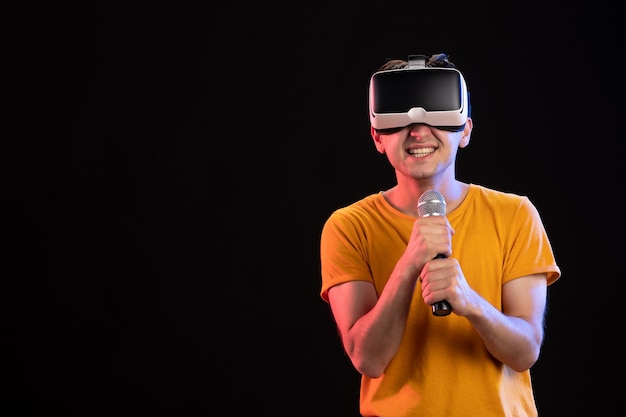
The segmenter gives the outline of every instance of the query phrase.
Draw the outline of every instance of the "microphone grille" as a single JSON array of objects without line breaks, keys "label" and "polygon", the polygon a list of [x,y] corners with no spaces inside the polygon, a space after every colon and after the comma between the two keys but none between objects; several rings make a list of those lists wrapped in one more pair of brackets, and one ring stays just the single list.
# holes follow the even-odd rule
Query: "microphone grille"
[{"label": "microphone grille", "polygon": [[446,203],[444,198],[442,194],[434,190],[427,190],[419,197],[417,206],[418,212],[419,217],[427,217],[432,215],[437,216],[445,216],[446,212]]}]

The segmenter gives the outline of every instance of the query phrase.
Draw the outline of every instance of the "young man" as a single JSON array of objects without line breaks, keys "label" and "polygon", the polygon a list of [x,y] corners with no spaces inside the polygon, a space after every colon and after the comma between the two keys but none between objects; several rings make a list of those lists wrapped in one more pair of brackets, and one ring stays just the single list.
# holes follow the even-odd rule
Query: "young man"
[{"label": "young man", "polygon": [[407,60],[390,60],[370,79],[370,108],[371,136],[378,152],[385,154],[396,173],[397,185],[332,212],[323,228],[320,240],[322,299],[329,303],[345,351],[361,376],[360,411],[363,416],[437,416],[538,416],[529,372],[539,356],[543,340],[547,287],[561,276],[539,213],[528,198],[456,180],[455,163],[458,150],[468,146],[473,126],[466,80],[444,53],[431,56],[413,55]]}]

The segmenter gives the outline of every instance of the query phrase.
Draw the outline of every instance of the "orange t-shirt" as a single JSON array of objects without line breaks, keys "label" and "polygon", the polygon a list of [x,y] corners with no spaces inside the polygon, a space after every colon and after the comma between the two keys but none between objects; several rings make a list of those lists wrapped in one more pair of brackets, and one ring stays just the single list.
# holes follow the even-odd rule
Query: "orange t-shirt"
[{"label": "orange t-shirt", "polygon": [[[481,339],[466,319],[452,314],[445,317],[433,316],[430,307],[424,304],[418,289],[415,293],[400,348],[382,376],[375,379],[362,376],[360,407],[362,416],[482,416],[537,416],[529,371],[519,373],[494,359],[485,348]],[[549,240],[537,210],[527,197],[493,190],[471,183],[469,191],[461,205],[446,215],[455,232],[452,238],[452,257],[458,259],[469,285],[496,308],[502,310],[502,286],[508,281],[531,274],[546,273],[548,286],[557,280],[560,274]],[[372,282],[380,295],[396,263],[406,248],[415,218],[400,212],[388,204],[380,192],[335,211],[327,220],[323,228],[320,243],[322,285],[320,295],[328,303],[327,289],[343,282],[359,280]]]}]

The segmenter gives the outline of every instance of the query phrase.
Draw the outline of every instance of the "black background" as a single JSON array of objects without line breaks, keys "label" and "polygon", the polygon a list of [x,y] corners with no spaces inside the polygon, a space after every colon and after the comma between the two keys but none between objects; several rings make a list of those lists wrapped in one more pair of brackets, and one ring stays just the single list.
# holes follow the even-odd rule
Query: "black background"
[{"label": "black background", "polygon": [[343,352],[327,305],[319,298],[319,235],[323,222],[334,209],[393,185],[393,171],[371,142],[367,113],[368,76],[387,58],[406,58],[408,54],[446,52],[466,76],[471,94],[475,127],[470,146],[459,152],[457,170],[459,179],[529,196],[541,213],[564,276],[550,288],[545,341],[541,357],[532,372],[541,417],[570,415],[580,408],[575,389],[579,373],[571,364],[578,350],[578,326],[574,163],[564,150],[583,137],[573,126],[572,106],[582,95],[580,60],[589,59],[586,25],[577,25],[574,11],[565,6],[555,15],[527,2],[495,2],[485,9],[469,2],[455,5],[392,1],[368,6],[357,1],[266,4],[163,2],[145,3],[88,2],[71,5],[46,5],[14,12],[9,82],[17,91],[7,114],[16,132],[5,140],[4,206],[9,208],[4,253],[8,261],[2,289],[2,332],[9,372],[2,372],[9,388],[1,405],[21,416],[56,412],[66,416],[191,415],[266,413],[281,415],[358,416],[359,377]]}]

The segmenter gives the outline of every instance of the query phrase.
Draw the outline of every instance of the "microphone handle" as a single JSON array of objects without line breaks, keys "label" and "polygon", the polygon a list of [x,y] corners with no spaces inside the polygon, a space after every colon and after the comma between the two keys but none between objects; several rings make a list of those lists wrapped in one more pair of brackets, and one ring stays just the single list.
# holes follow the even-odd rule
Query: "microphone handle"
[{"label": "microphone handle", "polygon": [[[432,314],[435,316],[445,316],[450,314],[452,310],[452,308],[449,303],[445,300],[444,300],[437,302],[432,305]],[[437,259],[446,258],[446,256],[442,254],[438,254],[434,259]]]}]

